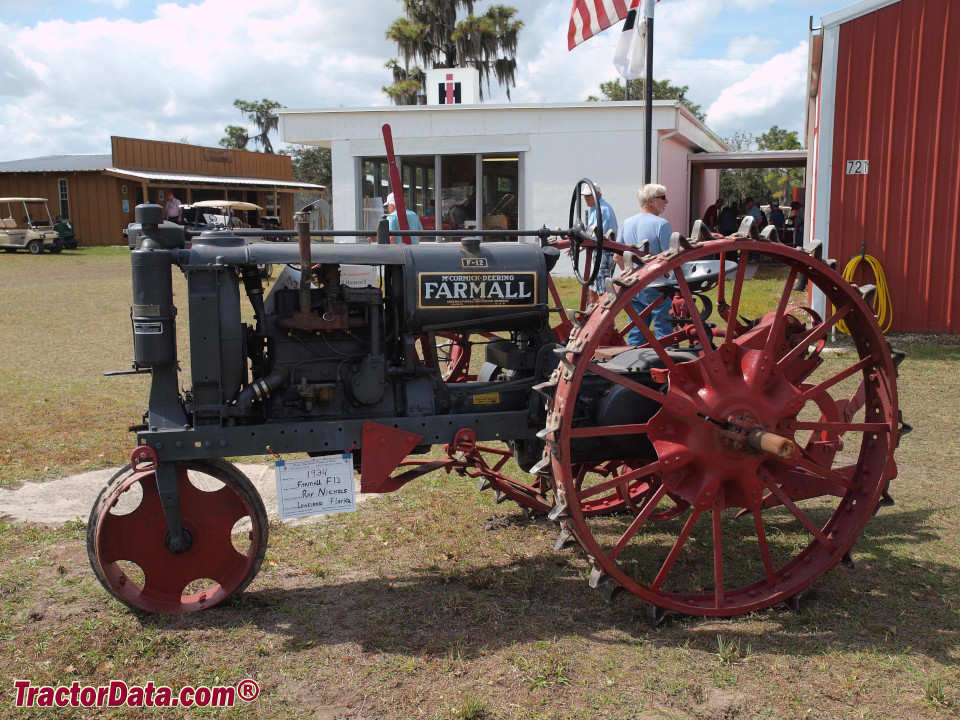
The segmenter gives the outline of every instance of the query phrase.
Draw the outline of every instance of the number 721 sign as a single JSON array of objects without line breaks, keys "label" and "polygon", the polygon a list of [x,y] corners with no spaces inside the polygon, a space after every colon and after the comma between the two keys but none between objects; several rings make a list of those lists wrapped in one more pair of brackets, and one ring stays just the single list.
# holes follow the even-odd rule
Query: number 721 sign
[{"label": "number 721 sign", "polygon": [[851,175],[864,175],[868,174],[868,160],[848,160],[846,163],[846,174]]}]

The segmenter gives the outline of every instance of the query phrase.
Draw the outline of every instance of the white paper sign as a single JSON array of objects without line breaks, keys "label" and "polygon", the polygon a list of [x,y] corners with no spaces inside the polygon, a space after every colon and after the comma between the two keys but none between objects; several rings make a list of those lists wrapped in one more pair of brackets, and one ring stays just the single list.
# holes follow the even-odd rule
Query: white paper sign
[{"label": "white paper sign", "polygon": [[283,519],[325,514],[356,511],[356,505],[352,454],[340,454],[299,460],[275,461],[279,517]]}]

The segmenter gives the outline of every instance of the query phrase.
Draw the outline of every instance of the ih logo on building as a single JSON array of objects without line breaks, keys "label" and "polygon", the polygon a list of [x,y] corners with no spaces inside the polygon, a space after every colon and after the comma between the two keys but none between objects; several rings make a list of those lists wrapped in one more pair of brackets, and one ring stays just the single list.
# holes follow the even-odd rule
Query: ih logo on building
[{"label": "ih logo on building", "polygon": [[439,84],[439,100],[440,104],[462,104],[462,99],[461,90],[462,82],[454,82],[454,77],[452,73],[447,73],[445,82]]},{"label": "ih logo on building", "polygon": [[427,101],[429,105],[469,105],[479,103],[479,72],[474,68],[440,68],[427,71],[426,83],[425,87],[429,89]]}]

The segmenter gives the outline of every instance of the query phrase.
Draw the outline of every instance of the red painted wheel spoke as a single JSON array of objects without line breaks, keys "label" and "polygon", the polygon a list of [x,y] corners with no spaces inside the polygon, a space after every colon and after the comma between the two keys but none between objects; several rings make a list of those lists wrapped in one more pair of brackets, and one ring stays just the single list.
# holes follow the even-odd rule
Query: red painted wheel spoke
[{"label": "red painted wheel spoke", "polygon": [[762,518],[762,513],[760,508],[754,508],[753,513],[758,543],[768,585],[772,588],[776,587],[777,582],[774,568],[766,536],[764,524]]},{"label": "red painted wheel spoke", "polygon": [[202,490],[193,485],[186,477],[186,471],[182,470],[181,482],[179,484],[181,510],[184,515],[197,518],[202,525],[203,534],[228,542],[234,526],[239,520],[248,517],[249,513],[236,493],[228,485],[213,491]]},{"label": "red painted wheel spoke", "polygon": [[570,438],[580,438],[606,436],[638,434],[644,434],[648,432],[648,427],[647,423],[606,426],[584,427],[571,428],[570,433]]},{"label": "red painted wheel spoke", "polygon": [[829,378],[804,391],[801,399],[805,402],[819,395],[836,384],[852,376],[858,372],[864,370],[871,368],[875,363],[873,358],[869,356],[851,366],[835,374]]},{"label": "red painted wheel spoke", "polygon": [[708,355],[713,352],[712,347],[712,335],[709,333],[704,324],[697,307],[693,299],[689,284],[682,272],[679,269],[675,274],[680,293],[684,301],[689,312],[702,348],[704,355]]},{"label": "red painted wheel spoke", "polygon": [[664,395],[646,386],[630,380],[604,368],[595,362],[590,361],[587,366],[588,371],[650,399],[663,404],[665,399]]},{"label": "red painted wheel spoke", "polygon": [[795,454],[793,458],[785,459],[778,459],[777,462],[781,462],[787,465],[803,469],[815,476],[842,487],[853,492],[861,493],[862,487],[849,479],[833,470],[824,467],[808,456],[806,449],[798,448],[801,454],[799,457]]},{"label": "red painted wheel spoke", "polygon": [[586,490],[578,491],[578,497],[582,500],[599,494],[612,488],[624,485],[638,478],[660,472],[661,468],[659,460],[642,467],[628,472],[593,486]]},{"label": "red painted wheel spoke", "polygon": [[125,515],[105,514],[101,524],[101,534],[104,539],[101,549],[101,556],[104,563],[111,563],[122,560],[133,562],[141,567],[159,554],[168,552],[163,543],[163,539],[166,532],[166,524],[159,502],[159,497],[154,493],[155,502],[146,507],[143,502],[135,511]]},{"label": "red painted wheel spoke", "polygon": [[[737,330],[739,326],[738,315],[740,299],[742,292],[747,262],[747,253],[740,252],[737,269],[731,301],[724,341],[726,343],[732,343],[737,334]],[[720,270],[724,273],[725,267]]]},{"label": "red painted wheel spoke", "polygon": [[826,336],[836,323],[848,315],[854,308],[852,300],[832,315],[829,319],[819,325],[815,326],[797,340],[794,348],[777,362],[776,369],[782,373],[784,368],[807,351],[808,347]]},{"label": "red painted wheel spoke", "polygon": [[891,427],[885,423],[859,423],[837,422],[818,421],[814,422],[797,422],[793,423],[793,429],[798,430],[808,430],[830,432],[837,435],[841,435],[847,432],[887,432],[891,431]]},{"label": "red painted wheel spoke", "polygon": [[717,303],[719,307],[725,304],[725,290],[726,274],[725,270],[726,266],[726,251],[722,251],[719,256],[719,262],[718,269],[719,271],[717,293]]},{"label": "red painted wheel spoke", "polygon": [[186,580],[172,578],[169,573],[161,573],[159,568],[144,569],[144,585],[140,594],[151,603],[161,603],[173,606],[182,605],[183,592],[189,583],[202,576],[197,576]]},{"label": "red painted wheel spoke", "polygon": [[[765,355],[771,356],[777,343],[779,342],[781,333],[785,322],[785,315],[790,299],[793,286],[796,280],[797,272],[797,268],[792,266],[789,273],[777,307],[772,326],[766,340],[765,346],[763,351]],[[763,374],[769,377],[769,371]]]},{"label": "red painted wheel spoke", "polygon": [[813,537],[831,553],[835,553],[835,546],[824,534],[794,502],[789,497],[780,487],[773,483],[769,483],[768,487],[781,502],[801,523]]},{"label": "red painted wheel spoke", "polygon": [[640,511],[625,532],[607,555],[613,561],[622,551],[630,540],[647,520],[665,495],[667,491],[665,486],[661,484],[653,494],[649,497]]},{"label": "red painted wheel spoke", "polygon": [[649,306],[644,311],[647,315],[638,314],[632,304],[628,303],[625,307],[626,312],[633,322],[635,327],[640,331],[646,341],[646,345],[653,349],[664,364],[665,369],[674,369],[675,363],[671,357],[667,352],[662,341],[657,339],[654,333],[644,320],[650,314],[646,312],[651,309],[665,297],[661,295],[659,300]]},{"label": "red painted wheel spoke", "polygon": [[715,584],[715,600],[717,609],[725,606],[725,597],[723,579],[723,553],[721,519],[721,509],[714,509],[712,514],[713,516],[713,537],[714,551],[713,555]]},{"label": "red painted wheel spoke", "polygon": [[684,526],[678,538],[674,544],[668,556],[661,567],[651,587],[655,591],[659,591],[676,561],[682,549],[693,530],[700,516],[702,511],[698,509],[694,509]]}]

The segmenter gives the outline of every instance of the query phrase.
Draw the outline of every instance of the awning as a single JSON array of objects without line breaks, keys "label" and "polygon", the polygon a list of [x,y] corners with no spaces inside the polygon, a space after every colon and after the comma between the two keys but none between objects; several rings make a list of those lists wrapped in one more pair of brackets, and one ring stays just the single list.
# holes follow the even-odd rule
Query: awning
[{"label": "awning", "polygon": [[123,178],[132,178],[152,184],[158,184],[180,186],[205,185],[222,186],[226,185],[258,189],[270,190],[279,189],[294,191],[299,190],[317,192],[327,189],[325,185],[264,178],[248,178],[225,176],[216,176],[150,171],[131,170],[109,167],[103,171],[108,175]]},{"label": "awning", "polygon": [[771,151],[752,151],[709,153],[692,153],[688,155],[690,163],[705,169],[779,168],[796,167],[806,167],[807,161],[807,150],[775,150]]}]

